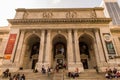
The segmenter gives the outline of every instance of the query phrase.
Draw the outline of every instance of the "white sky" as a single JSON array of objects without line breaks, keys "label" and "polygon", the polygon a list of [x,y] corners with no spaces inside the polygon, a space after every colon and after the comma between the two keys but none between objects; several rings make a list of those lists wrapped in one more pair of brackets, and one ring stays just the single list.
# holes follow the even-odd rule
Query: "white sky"
[{"label": "white sky", "polygon": [[[2,0],[0,3],[0,26],[7,26],[8,24],[7,19],[13,19],[15,15],[15,9],[20,8],[73,8],[88,7],[95,7],[100,5],[101,1],[102,0],[11,0],[13,1],[9,0]],[[120,4],[120,0],[118,0],[119,2]]]}]

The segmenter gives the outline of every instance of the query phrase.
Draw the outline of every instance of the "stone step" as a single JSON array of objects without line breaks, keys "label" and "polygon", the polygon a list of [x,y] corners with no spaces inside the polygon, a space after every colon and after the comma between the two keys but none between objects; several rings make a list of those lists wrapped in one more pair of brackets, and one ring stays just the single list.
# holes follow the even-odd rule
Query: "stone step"
[{"label": "stone step", "polygon": [[[74,78],[76,79],[70,78],[67,76],[67,70],[63,72],[61,69],[59,73],[54,72],[56,73],[52,73],[49,77],[47,74],[43,74],[39,72],[37,73],[33,73],[33,71],[31,70],[20,70],[20,71],[12,73],[12,76],[15,74],[19,73],[20,75],[24,74],[26,76],[26,80],[64,80],[62,79],[67,80],[106,80],[104,74],[102,73],[97,74],[96,71],[92,70],[85,70],[85,72],[81,72],[80,75],[80,77]],[[7,79],[1,79],[0,77],[0,80],[9,80]],[[114,80],[113,78],[112,80]]]},{"label": "stone step", "polygon": [[[80,76],[75,79],[76,80],[99,80],[97,79],[103,80],[107,80],[105,78],[105,74],[103,73],[97,73],[95,69],[87,69],[89,70],[85,70],[85,71],[80,73],[79,75]],[[65,74],[64,79],[65,80],[65,79],[68,80],[73,78],[69,78],[67,75],[67,74],[68,73],[64,74],[64,76]]]},{"label": "stone step", "polygon": [[54,74],[53,76],[53,80],[63,80],[63,76],[64,78],[63,74],[59,74],[61,73],[57,74]]}]

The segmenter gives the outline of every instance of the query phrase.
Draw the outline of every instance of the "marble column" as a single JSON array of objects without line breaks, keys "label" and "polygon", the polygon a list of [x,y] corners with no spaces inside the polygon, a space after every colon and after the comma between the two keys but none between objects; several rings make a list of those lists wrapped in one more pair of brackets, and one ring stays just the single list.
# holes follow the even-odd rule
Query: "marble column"
[{"label": "marble column", "polygon": [[75,58],[75,66],[74,67],[79,69],[79,71],[83,72],[84,70],[83,66],[81,62],[80,55],[79,43],[78,38],[78,31],[76,30],[74,30],[74,46]]},{"label": "marble column", "polygon": [[20,37],[17,49],[16,53],[15,60],[14,62],[19,65],[20,60],[21,58],[20,57],[22,50],[21,52],[22,48],[24,39],[24,36],[25,32],[23,31],[21,31]]},{"label": "marble column", "polygon": [[77,30],[74,30],[74,47],[75,51],[76,61],[75,59],[76,63],[82,62],[81,61],[80,56],[79,45],[78,38],[78,34]]},{"label": "marble column", "polygon": [[96,60],[98,66],[100,62],[100,57],[98,53],[98,47],[96,41],[94,41],[94,49]]},{"label": "marble column", "polygon": [[20,67],[23,67],[23,64],[24,60],[23,62],[24,58],[25,53],[26,55],[26,49],[27,45],[24,41],[22,48],[22,51],[20,57],[19,55],[20,59]]},{"label": "marble column", "polygon": [[68,58],[67,56],[68,60],[68,71],[72,71],[75,70],[75,63],[73,49],[73,42],[72,37],[73,39],[72,34],[72,30],[68,30],[68,34],[67,47],[67,54]]},{"label": "marble column", "polygon": [[41,33],[40,45],[39,54],[38,61],[36,65],[37,70],[41,70],[42,64],[43,66],[43,62],[44,56],[43,57],[44,54],[45,42],[45,30],[42,30]]},{"label": "marble column", "polygon": [[45,51],[45,57],[44,64],[47,65],[52,65],[50,64],[51,62],[51,57],[50,59],[51,55],[51,43],[50,45],[51,41],[51,31],[49,30],[47,30],[46,43],[46,44],[45,48],[46,46]]},{"label": "marble column", "polygon": [[42,30],[41,33],[40,46],[39,53],[39,57],[38,62],[43,63],[43,60],[44,56],[43,58],[44,52],[45,40],[45,30]]},{"label": "marble column", "polygon": [[102,45],[100,37],[99,32],[100,31],[96,30],[95,31],[96,43],[98,48],[98,52],[96,53],[99,53],[100,58],[100,62],[105,62],[105,55],[104,54]]}]

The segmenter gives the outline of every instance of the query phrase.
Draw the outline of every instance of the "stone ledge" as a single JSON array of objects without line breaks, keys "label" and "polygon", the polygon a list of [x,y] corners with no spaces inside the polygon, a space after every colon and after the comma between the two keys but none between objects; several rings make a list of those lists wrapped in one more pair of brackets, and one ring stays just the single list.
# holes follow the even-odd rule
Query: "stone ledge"
[{"label": "stone ledge", "polygon": [[23,25],[28,24],[39,24],[43,23],[44,24],[48,23],[50,24],[61,23],[59,24],[67,23],[65,24],[69,23],[68,24],[72,23],[76,23],[89,24],[108,24],[112,21],[111,18],[67,18],[69,19],[64,18],[66,19],[62,18],[60,19],[8,19],[8,22],[13,25],[25,24]]}]

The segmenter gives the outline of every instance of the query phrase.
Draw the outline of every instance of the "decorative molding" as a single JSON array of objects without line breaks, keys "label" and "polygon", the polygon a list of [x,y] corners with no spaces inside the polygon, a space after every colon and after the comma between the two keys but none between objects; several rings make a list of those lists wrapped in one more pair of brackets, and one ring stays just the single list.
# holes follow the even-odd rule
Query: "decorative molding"
[{"label": "decorative molding", "polygon": [[115,28],[110,28],[110,31],[114,33],[120,33],[120,27],[119,26],[117,27],[112,26]]},{"label": "decorative molding", "polygon": [[94,8],[58,8],[60,9],[56,8],[45,8],[41,9],[43,8],[37,9],[31,9],[19,8],[15,10],[18,12],[22,12],[26,11],[31,12],[37,12],[42,11],[40,12],[44,11],[48,12],[49,11],[55,11],[59,12],[64,11],[82,11],[80,10],[84,11],[88,10],[86,11],[90,10],[94,10],[92,9],[97,10],[103,10],[105,8],[100,7],[96,7]]},{"label": "decorative molding", "polygon": [[109,33],[104,33],[103,36],[105,41],[108,42],[112,41],[111,37]]},{"label": "decorative molding", "polygon": [[8,22],[13,25],[17,25],[21,24],[25,25],[26,24],[39,24],[43,23],[43,24],[47,23],[51,24],[62,23],[63,24],[64,23],[68,24],[66,23],[70,24],[68,23],[77,23],[82,24],[80,23],[85,24],[108,24],[113,20],[110,18],[70,18],[68,19],[62,18],[60,19],[8,19]]}]

